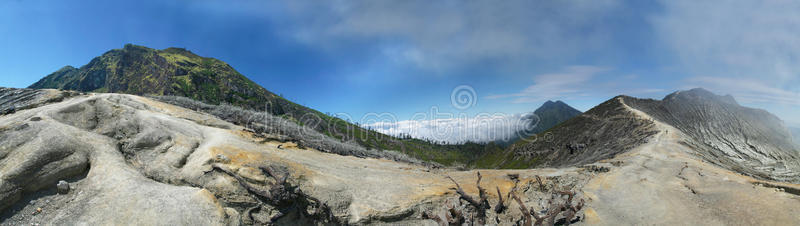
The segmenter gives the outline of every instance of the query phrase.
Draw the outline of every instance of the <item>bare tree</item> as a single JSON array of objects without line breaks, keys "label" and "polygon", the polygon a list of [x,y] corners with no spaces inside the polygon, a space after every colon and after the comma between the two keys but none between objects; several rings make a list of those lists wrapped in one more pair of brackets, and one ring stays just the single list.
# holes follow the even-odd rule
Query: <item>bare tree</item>
[{"label": "bare tree", "polygon": [[[510,205],[506,200],[514,199],[523,215],[522,225],[527,226],[537,226],[561,224],[569,225],[584,205],[584,200],[580,199],[577,203],[572,203],[576,192],[570,191],[560,191],[555,193],[548,203],[545,213],[541,214],[533,209],[526,206],[516,193],[519,181],[519,174],[509,174],[508,177],[514,181],[514,186],[506,195],[505,201],[501,192],[499,186],[495,186],[498,197],[498,202],[493,211],[498,215],[506,212]],[[488,199],[487,192],[481,186],[482,175],[477,171],[477,180],[476,185],[479,193],[477,198],[468,195],[456,181],[451,177],[447,176],[456,186],[455,190],[459,197],[459,201],[464,199],[474,212],[469,213],[465,213],[458,209],[453,207],[448,204],[444,215],[446,219],[430,212],[424,212],[421,217],[436,221],[440,226],[465,224],[470,225],[485,225],[486,211],[491,209]],[[535,176],[538,185],[540,190],[545,191],[546,187],[540,176]],[[472,221],[467,221],[466,214],[473,216]],[[494,221],[501,222],[497,216]],[[563,218],[557,219],[560,214]],[[566,200],[562,202],[557,202],[560,200]]]},{"label": "bare tree", "polygon": [[[569,225],[579,210],[581,210],[584,204],[584,200],[582,198],[577,204],[573,205],[572,202],[575,193],[571,191],[561,191],[557,193],[559,197],[568,196],[565,202],[561,204],[556,204],[553,198],[547,202],[549,206],[546,213],[540,216],[534,209],[528,209],[516,194],[512,193],[512,198],[519,204],[521,212],[523,213],[523,225],[526,226],[536,225],[534,226],[551,225],[549,226],[555,225],[557,216],[564,211],[564,225]],[[531,215],[536,220],[532,223]]]},{"label": "bare tree", "polygon": [[[270,219],[270,222],[274,222],[289,213],[295,211],[304,216],[309,218],[326,222],[336,223],[338,221],[331,211],[330,207],[326,203],[322,202],[318,199],[306,194],[296,186],[290,184],[287,180],[290,176],[288,172],[282,175],[276,172],[272,167],[262,166],[256,167],[263,172],[265,175],[274,179],[275,183],[267,181],[266,184],[269,188],[265,190],[250,184],[242,177],[236,173],[219,164],[213,164],[212,168],[228,174],[238,181],[239,184],[252,194],[254,194],[261,201],[278,209],[279,213]],[[249,214],[255,209],[260,208],[260,205],[247,211],[248,217],[253,218]]]},{"label": "bare tree", "polygon": [[447,176],[456,186],[457,190],[456,191],[459,195],[461,200],[463,200],[476,209],[476,217],[475,222],[479,225],[484,225],[486,216],[486,210],[491,208],[487,200],[488,198],[486,191],[480,186],[480,182],[482,178],[480,172],[477,172],[477,180],[476,185],[478,189],[479,193],[479,199],[477,200],[470,196],[466,194],[458,183],[451,177]]}]

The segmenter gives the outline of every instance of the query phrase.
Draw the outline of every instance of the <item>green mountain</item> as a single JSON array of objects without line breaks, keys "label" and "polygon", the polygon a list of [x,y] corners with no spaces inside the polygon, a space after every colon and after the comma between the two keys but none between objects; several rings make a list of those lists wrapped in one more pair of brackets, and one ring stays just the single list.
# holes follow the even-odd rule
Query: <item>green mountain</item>
[{"label": "green mountain", "polygon": [[124,48],[111,50],[93,59],[87,64],[79,68],[67,66],[47,76],[29,87],[38,89],[47,88],[83,91],[88,92],[106,92],[144,95],[184,96],[210,104],[229,104],[253,110],[266,111],[311,128],[331,137],[349,142],[354,142],[368,149],[374,149],[398,151],[422,160],[437,162],[446,165],[467,165],[486,152],[502,149],[499,145],[470,143],[458,145],[445,145],[418,139],[393,137],[368,130],[343,120],[292,102],[263,88],[238,72],[225,62],[212,58],[199,56],[185,49],[179,48],[170,48],[158,50],[136,45],[126,44]]},{"label": "green mountain", "polygon": [[526,138],[533,135],[538,134],[574,117],[580,115],[582,112],[574,108],[559,100],[554,102],[549,100],[538,108],[531,114],[527,116],[522,121],[530,123],[507,140],[496,141],[499,143],[505,145],[513,144],[523,138]]},{"label": "green mountain", "polygon": [[270,92],[248,79],[224,62],[213,58],[201,57],[187,50],[179,48],[169,48],[162,50],[157,50],[130,44],[126,44],[124,48],[111,50],[93,59],[87,64],[79,68],[67,66],[47,76],[28,88],[48,88],[72,90],[91,92],[108,92],[141,95],[167,95],[188,97],[212,104],[228,103],[240,106],[251,106],[263,111],[268,102],[272,112],[278,114],[311,112],[310,109],[292,103]]},{"label": "green mountain", "polygon": [[561,123],[581,114],[582,112],[572,107],[561,101],[547,101],[540,107],[534,111],[534,115],[539,119],[531,122],[536,124],[531,125],[530,129],[527,134],[537,134],[547,130]]}]

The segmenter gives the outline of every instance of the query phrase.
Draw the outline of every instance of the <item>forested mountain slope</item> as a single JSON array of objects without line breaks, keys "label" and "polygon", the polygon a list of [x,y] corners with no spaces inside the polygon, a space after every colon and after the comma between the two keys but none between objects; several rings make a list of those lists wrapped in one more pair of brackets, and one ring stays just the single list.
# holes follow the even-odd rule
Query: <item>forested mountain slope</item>
[{"label": "forested mountain slope", "polygon": [[[47,76],[29,87],[38,89],[47,88],[95,92],[122,93],[140,95],[171,96],[186,97],[212,105],[227,104],[255,111],[265,111],[344,142],[356,144],[368,149],[390,150],[400,152],[416,158],[448,165],[467,165],[486,152],[501,149],[497,145],[472,143],[451,145],[439,144],[419,139],[409,138],[397,138],[362,128],[345,120],[327,115],[318,111],[292,102],[263,88],[235,70],[231,65],[213,58],[199,56],[185,49],[179,48],[170,48],[159,50],[128,44],[124,48],[111,50],[93,59],[87,64],[78,68],[67,66]],[[181,105],[180,101],[171,103]]]}]

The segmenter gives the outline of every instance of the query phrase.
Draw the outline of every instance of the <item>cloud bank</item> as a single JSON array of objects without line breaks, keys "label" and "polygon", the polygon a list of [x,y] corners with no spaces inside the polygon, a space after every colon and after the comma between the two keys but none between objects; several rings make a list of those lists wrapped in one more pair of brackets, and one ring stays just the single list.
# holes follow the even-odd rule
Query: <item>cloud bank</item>
[{"label": "cloud bank", "polygon": [[530,135],[520,131],[535,126],[538,119],[534,117],[531,117],[532,113],[520,114],[503,114],[499,113],[491,114],[485,113],[470,117],[466,116],[424,120],[384,121],[362,125],[366,128],[370,128],[382,133],[395,136],[408,135],[414,138],[427,139],[440,142],[455,143],[463,143],[468,141],[475,142],[488,142],[502,140],[509,140],[520,135],[526,137]]}]

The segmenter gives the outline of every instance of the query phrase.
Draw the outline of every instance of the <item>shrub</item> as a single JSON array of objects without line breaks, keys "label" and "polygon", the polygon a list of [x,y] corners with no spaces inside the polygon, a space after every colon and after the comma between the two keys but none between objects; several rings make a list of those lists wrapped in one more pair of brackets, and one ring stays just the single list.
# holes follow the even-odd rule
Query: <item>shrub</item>
[{"label": "shrub", "polygon": [[264,134],[279,135],[276,137],[287,137],[291,140],[297,142],[298,146],[309,147],[320,151],[342,155],[359,157],[382,158],[396,161],[434,166],[439,166],[438,164],[421,161],[398,152],[392,151],[374,149],[367,149],[359,145],[352,140],[342,141],[322,134],[311,128],[299,125],[296,123],[287,119],[264,112],[259,112],[245,109],[224,103],[220,105],[213,105],[204,103],[190,98],[173,96],[150,96],[150,98],[166,103],[201,112],[207,113],[237,125],[243,126],[257,134]]}]

